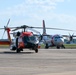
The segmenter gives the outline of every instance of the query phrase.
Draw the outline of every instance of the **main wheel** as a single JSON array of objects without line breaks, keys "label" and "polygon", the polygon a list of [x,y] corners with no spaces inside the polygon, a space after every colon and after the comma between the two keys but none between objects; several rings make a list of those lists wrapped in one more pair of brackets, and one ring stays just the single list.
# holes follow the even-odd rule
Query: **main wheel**
[{"label": "main wheel", "polygon": [[65,49],[65,46],[64,45],[60,46]]},{"label": "main wheel", "polygon": [[20,49],[16,49],[16,53],[20,53]]},{"label": "main wheel", "polygon": [[59,45],[58,47],[57,45],[57,49],[60,49]]},{"label": "main wheel", "polygon": [[38,53],[38,49],[35,49],[35,53]]},{"label": "main wheel", "polygon": [[48,49],[49,47],[47,43],[46,44],[45,49]]},{"label": "main wheel", "polygon": [[38,45],[37,43],[34,47],[35,53],[38,53]]}]

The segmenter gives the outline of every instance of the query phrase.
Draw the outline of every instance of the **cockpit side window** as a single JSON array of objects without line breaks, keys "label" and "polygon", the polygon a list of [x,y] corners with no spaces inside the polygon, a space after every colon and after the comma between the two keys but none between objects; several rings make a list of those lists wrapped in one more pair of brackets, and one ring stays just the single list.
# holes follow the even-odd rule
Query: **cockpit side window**
[{"label": "cockpit side window", "polygon": [[23,39],[23,40],[26,44],[29,40],[28,36],[24,36]]},{"label": "cockpit side window", "polygon": [[61,36],[57,36],[54,38],[64,38]]},{"label": "cockpit side window", "polygon": [[30,41],[36,41],[37,39],[37,37],[35,36],[31,36],[29,37]]}]

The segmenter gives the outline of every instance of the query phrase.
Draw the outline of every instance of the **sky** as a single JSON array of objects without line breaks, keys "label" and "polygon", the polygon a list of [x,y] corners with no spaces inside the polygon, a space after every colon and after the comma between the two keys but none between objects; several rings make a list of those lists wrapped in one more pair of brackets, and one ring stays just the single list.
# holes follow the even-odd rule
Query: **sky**
[{"label": "sky", "polygon": [[[46,27],[58,28],[67,29],[76,30],[76,0],[0,0],[0,28],[4,28],[2,27],[6,26],[7,23],[10,18],[10,22],[8,26],[14,27],[15,26],[27,25],[30,26],[36,26],[34,27],[38,26],[42,27],[42,20],[45,20],[45,23]],[[71,34],[75,33],[73,34],[76,34],[76,32],[67,31],[51,30],[45,30],[48,32],[46,33],[51,35],[58,34],[65,34],[69,35],[69,33]],[[4,30],[0,30],[0,36],[2,36]],[[42,32],[43,31],[39,29],[38,32],[39,30],[41,34]],[[4,38],[6,38],[7,37],[5,33]]]}]

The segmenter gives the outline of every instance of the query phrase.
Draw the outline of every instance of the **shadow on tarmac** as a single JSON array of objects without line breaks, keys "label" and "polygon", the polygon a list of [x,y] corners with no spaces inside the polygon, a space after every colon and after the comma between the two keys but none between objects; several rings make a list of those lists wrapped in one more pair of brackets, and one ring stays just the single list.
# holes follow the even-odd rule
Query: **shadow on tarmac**
[{"label": "shadow on tarmac", "polygon": [[4,51],[5,52],[0,52],[0,54],[32,54],[36,52],[24,52],[16,53],[16,52]]}]

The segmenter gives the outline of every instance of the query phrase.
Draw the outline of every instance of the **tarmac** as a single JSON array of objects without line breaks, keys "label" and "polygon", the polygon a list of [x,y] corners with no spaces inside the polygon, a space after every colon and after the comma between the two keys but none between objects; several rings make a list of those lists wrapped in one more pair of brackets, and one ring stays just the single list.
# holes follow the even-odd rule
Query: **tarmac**
[{"label": "tarmac", "polygon": [[4,48],[0,48],[0,75],[76,75],[76,49],[39,49],[39,52],[38,53],[34,53],[36,52],[31,50],[25,49],[24,50],[24,51],[20,53],[16,53],[15,51],[10,51],[7,47],[6,49]]}]

